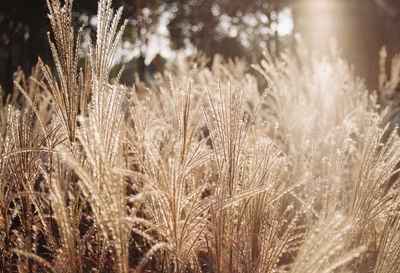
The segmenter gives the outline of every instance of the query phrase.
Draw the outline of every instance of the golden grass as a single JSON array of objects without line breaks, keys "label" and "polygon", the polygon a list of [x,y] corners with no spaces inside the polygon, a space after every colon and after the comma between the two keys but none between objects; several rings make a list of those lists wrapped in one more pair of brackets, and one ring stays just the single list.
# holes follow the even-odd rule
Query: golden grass
[{"label": "golden grass", "polygon": [[[395,57],[392,67],[394,75],[389,81],[380,74],[381,92],[369,94],[363,83],[336,53],[321,59],[314,58],[298,40],[296,49],[275,59],[265,53],[265,60],[251,67],[239,60],[226,62],[217,57],[210,68],[201,60],[185,63],[167,76],[157,75],[150,87],[140,83],[133,87],[120,86],[117,79],[109,79],[112,61],[124,29],[119,23],[122,11],[113,12],[110,0],[99,1],[97,38],[94,46],[90,41],[84,69],[79,67],[80,33],[72,30],[71,1],[48,0],[49,16],[52,29],[49,41],[54,60],[55,73],[41,61],[27,80],[21,71],[15,73],[15,91],[0,106],[0,267],[3,272],[273,272],[301,273],[356,272],[395,273],[400,271],[400,198],[398,172],[400,157],[400,141],[396,128],[398,105],[395,101],[400,59]],[[255,72],[269,83],[267,90],[260,90]],[[380,67],[384,67],[385,55],[383,50]]]}]

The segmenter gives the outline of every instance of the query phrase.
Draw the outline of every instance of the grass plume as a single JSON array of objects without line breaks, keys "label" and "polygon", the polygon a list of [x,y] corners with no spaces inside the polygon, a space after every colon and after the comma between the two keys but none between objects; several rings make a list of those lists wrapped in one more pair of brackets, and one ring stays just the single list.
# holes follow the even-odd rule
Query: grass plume
[{"label": "grass plume", "polygon": [[[41,59],[29,78],[20,70],[15,73],[14,91],[0,106],[0,267],[3,272],[262,272],[310,273],[355,272],[394,273],[400,270],[399,188],[400,142],[397,129],[399,108],[396,89],[399,84],[399,57],[393,58],[391,79],[385,77],[385,51],[381,51],[380,91],[369,92],[347,62],[341,59],[336,50],[321,59],[311,55],[298,37],[295,48],[273,59],[266,51],[263,61],[251,66],[240,60],[226,61],[217,56],[210,66],[204,59],[186,60],[180,67],[155,77],[151,84],[138,82],[133,86],[122,86],[117,79],[110,79],[110,71],[126,23],[120,23],[123,8],[113,11],[110,0],[99,0],[96,42],[81,50],[80,31],[72,28],[72,1],[48,0],[50,26],[49,43],[54,63],[46,66]],[[264,91],[256,77],[262,77],[269,84]],[[83,54],[86,64],[82,68],[78,66],[78,58]]]}]

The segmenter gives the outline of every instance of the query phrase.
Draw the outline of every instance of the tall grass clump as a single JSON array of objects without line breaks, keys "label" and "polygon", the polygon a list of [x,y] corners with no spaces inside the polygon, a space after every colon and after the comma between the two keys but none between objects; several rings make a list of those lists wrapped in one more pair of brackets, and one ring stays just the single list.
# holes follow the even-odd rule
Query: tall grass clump
[{"label": "tall grass clump", "polygon": [[[49,35],[49,48],[53,55],[53,64],[38,63],[28,78],[19,70],[14,75],[14,90],[0,105],[0,268],[2,272],[274,272],[300,273],[356,272],[395,273],[400,270],[400,196],[399,191],[400,141],[397,128],[399,108],[397,90],[399,83],[399,57],[393,58],[390,79],[385,76],[385,50],[381,51],[380,90],[369,91],[333,47],[331,54],[322,58],[314,57],[298,38],[294,49],[274,58],[266,52],[262,61],[251,66],[241,60],[224,60],[217,55],[211,65],[203,59],[187,60],[163,75],[156,74],[151,84],[138,82],[133,86],[123,86],[110,77],[111,66],[126,24],[120,22],[123,8],[113,11],[110,0],[99,0],[96,40],[85,49],[81,48],[80,33],[72,28],[72,1],[47,0],[52,31]],[[79,57],[85,58],[85,66],[79,67]],[[261,89],[260,76],[268,85]]]}]

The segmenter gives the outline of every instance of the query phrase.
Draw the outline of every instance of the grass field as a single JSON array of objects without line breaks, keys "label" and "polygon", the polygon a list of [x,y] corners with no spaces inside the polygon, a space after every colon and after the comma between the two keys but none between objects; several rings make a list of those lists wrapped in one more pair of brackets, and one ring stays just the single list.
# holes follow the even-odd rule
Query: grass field
[{"label": "grass field", "polygon": [[[55,63],[45,65],[41,60],[28,78],[20,71],[15,72],[15,90],[0,107],[0,267],[3,272],[271,272],[304,273],[353,272],[400,273],[400,195],[398,174],[400,155],[400,141],[397,131],[398,108],[395,90],[400,81],[400,60],[393,59],[391,79],[386,79],[383,72],[379,92],[370,92],[345,61],[332,50],[332,54],[324,58],[313,57],[299,40],[296,49],[275,60],[266,53],[263,62],[251,66],[239,60],[226,61],[216,58],[210,68],[202,60],[188,61],[176,70],[156,76],[150,87],[138,82],[134,87],[123,86],[110,77],[112,62],[125,25],[119,22],[122,10],[112,11],[110,0],[100,0],[96,41],[83,50],[80,46],[80,32],[72,29],[71,0],[62,5],[59,0],[49,0],[49,17],[52,29],[49,40]],[[86,53],[86,66],[78,67],[79,51]],[[257,77],[261,77],[269,84],[266,90],[260,90]]]}]

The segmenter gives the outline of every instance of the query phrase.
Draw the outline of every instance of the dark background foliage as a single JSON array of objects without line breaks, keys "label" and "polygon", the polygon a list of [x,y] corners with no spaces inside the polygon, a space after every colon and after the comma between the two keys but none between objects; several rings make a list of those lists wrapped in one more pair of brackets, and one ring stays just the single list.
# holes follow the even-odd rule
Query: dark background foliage
[{"label": "dark background foliage", "polygon": [[[152,63],[145,65],[146,51],[149,38],[155,33],[160,17],[167,11],[171,16],[167,26],[171,49],[179,50],[191,45],[196,51],[206,55],[211,61],[214,54],[220,54],[226,58],[237,57],[245,58],[250,62],[257,62],[263,50],[268,49],[274,57],[293,44],[292,37],[281,37],[276,30],[276,26],[279,22],[279,13],[286,8],[291,10],[294,27],[294,32],[301,32],[312,48],[327,49],[328,43],[327,28],[333,29],[344,56],[356,65],[356,71],[365,78],[369,87],[374,88],[377,82],[378,52],[383,45],[388,45],[389,56],[398,51],[399,33],[400,3],[395,0],[253,0],[246,1],[238,0],[131,0],[113,0],[114,7],[124,6],[123,18],[128,20],[128,25],[124,35],[124,40],[139,48],[139,54],[126,63],[130,70],[124,82],[130,84],[129,77],[136,72],[141,80],[146,80],[145,74],[161,70],[160,66],[166,62],[159,56]],[[48,64],[50,60],[50,52],[47,41],[47,34],[49,23],[46,17],[47,9],[45,0],[7,0],[0,3],[0,84],[6,92],[12,91],[12,79],[14,71],[20,66],[26,73],[35,65],[39,56]],[[96,15],[97,7],[97,0],[74,0],[73,7],[76,27],[85,26],[85,37],[95,38],[91,22]],[[235,32],[221,31],[221,23],[225,19]],[[330,24],[318,24],[318,17],[331,17]],[[251,25],[246,21],[250,16],[255,19]],[[318,9],[319,2],[325,2],[323,9]],[[334,7],[328,4],[335,2]]]}]

